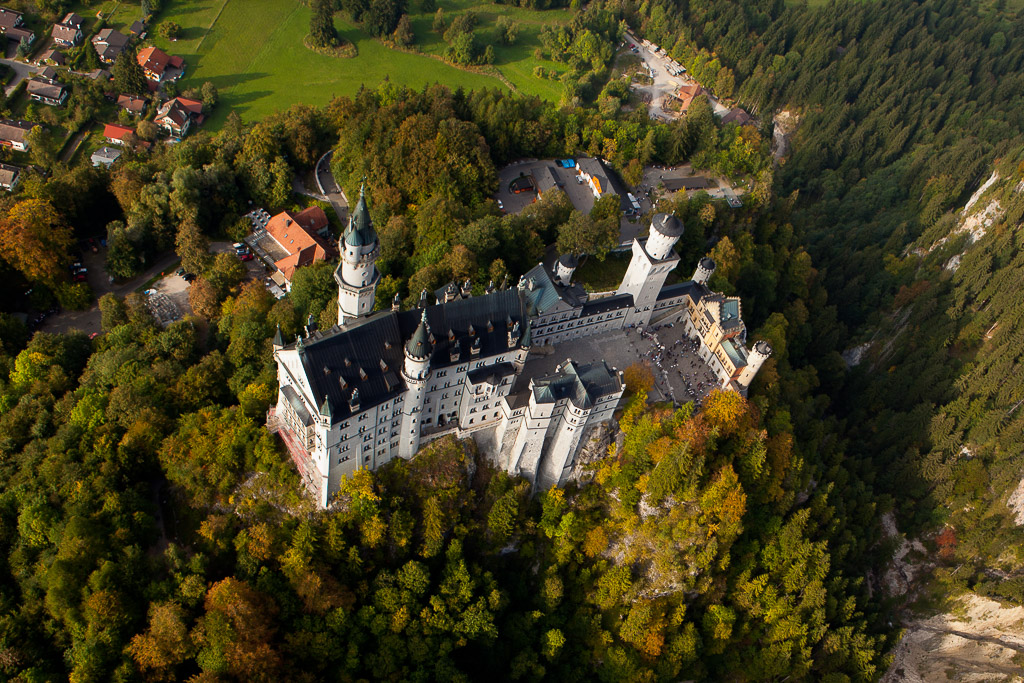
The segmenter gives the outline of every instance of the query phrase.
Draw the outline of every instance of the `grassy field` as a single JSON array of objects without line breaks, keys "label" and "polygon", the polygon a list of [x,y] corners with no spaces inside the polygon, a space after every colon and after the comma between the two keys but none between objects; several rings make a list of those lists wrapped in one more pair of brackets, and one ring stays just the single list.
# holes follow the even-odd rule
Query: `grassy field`
[{"label": "grassy field", "polygon": [[[301,44],[308,30],[310,9],[294,0],[171,0],[156,22],[173,20],[183,27],[182,36],[173,43],[157,36],[152,25],[149,39],[167,52],[182,56],[189,66],[182,86],[187,87],[211,80],[221,93],[221,103],[206,126],[216,129],[233,109],[247,121],[255,120],[299,102],[320,106],[335,96],[354,94],[361,86],[374,87],[386,79],[416,88],[435,82],[470,89],[506,87],[496,75],[459,70],[433,57],[443,52],[444,42],[430,30],[432,15],[420,14],[411,16],[422,55],[390,49],[337,15],[335,23],[340,35],[355,45],[359,54],[353,58],[336,58],[314,53]],[[520,39],[513,47],[496,47],[499,69],[518,90],[552,99],[560,97],[561,87],[558,82],[533,78],[532,71],[538,63],[557,70],[556,63],[535,61],[533,51],[539,44],[536,36],[545,21],[567,21],[570,12],[539,12],[494,5],[476,6],[481,19],[480,38],[489,40],[498,11],[512,13],[521,26]],[[472,4],[466,0],[440,2],[447,15],[467,10]],[[112,25],[119,26],[122,12],[123,5],[115,12]],[[135,18],[126,10],[124,20]]]}]

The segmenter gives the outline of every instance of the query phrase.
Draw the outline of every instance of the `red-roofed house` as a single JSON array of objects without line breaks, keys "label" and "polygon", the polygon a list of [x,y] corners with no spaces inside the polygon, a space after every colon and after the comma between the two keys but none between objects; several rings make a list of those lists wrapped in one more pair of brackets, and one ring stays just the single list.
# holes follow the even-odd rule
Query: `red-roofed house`
[{"label": "red-roofed house", "polygon": [[126,110],[133,115],[137,116],[143,114],[146,108],[147,100],[143,98],[125,94],[120,94],[117,100],[117,106]]},{"label": "red-roofed house", "polygon": [[679,87],[676,96],[681,103],[680,113],[685,114],[695,99],[705,93],[699,85],[693,84],[691,85],[683,85]]},{"label": "red-roofed house", "polygon": [[124,137],[130,133],[134,133],[134,129],[117,124],[105,124],[103,134],[106,139],[110,142],[121,145],[125,144]]},{"label": "red-roofed house", "polygon": [[327,233],[328,223],[327,217],[320,207],[314,206],[296,214],[285,211],[272,217],[266,227],[266,232],[288,255],[278,260],[275,264],[284,281],[285,288],[290,290],[290,282],[296,269],[314,262],[324,260],[337,252],[323,236]]},{"label": "red-roofed house", "polygon": [[142,66],[146,76],[150,81],[161,82],[166,78],[170,80],[177,80],[183,74],[184,62],[180,57],[169,55],[158,48],[151,46],[139,51],[137,55],[138,62]]},{"label": "red-roofed house", "polygon": [[160,107],[154,122],[169,134],[180,137],[186,135],[192,124],[201,124],[203,120],[202,102],[181,97],[176,97]]}]

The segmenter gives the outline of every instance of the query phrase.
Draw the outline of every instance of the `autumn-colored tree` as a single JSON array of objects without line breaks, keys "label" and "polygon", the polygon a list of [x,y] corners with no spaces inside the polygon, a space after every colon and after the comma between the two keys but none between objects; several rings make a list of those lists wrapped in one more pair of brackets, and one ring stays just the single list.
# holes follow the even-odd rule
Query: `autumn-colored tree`
[{"label": "autumn-colored tree", "polygon": [[631,364],[623,371],[623,380],[626,386],[627,391],[631,393],[648,392],[654,387],[655,379],[649,364],[645,362],[638,361]]},{"label": "autumn-colored tree", "polygon": [[132,638],[128,651],[147,680],[156,681],[176,680],[175,668],[187,660],[193,649],[192,644],[181,606],[173,602],[163,602],[151,604],[149,615],[149,626],[146,632],[137,635]]},{"label": "autumn-colored tree", "polygon": [[66,277],[64,267],[70,260],[70,250],[74,243],[71,229],[64,219],[47,199],[25,199],[15,204],[0,221],[0,247],[6,260],[31,281],[55,284]]}]

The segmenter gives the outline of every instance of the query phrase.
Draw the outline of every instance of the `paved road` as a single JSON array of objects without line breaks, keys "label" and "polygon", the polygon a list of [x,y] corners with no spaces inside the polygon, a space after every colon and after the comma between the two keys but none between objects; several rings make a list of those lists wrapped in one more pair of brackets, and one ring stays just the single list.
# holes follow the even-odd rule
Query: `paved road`
[{"label": "paved road", "polygon": [[5,87],[5,94],[9,94],[21,81],[34,75],[40,68],[25,63],[9,59],[0,59],[0,63],[9,67],[16,73]]},{"label": "paved road", "polygon": [[[648,94],[650,98],[648,110],[651,117],[655,119],[669,120],[677,118],[678,113],[662,110],[661,103],[663,98],[675,92],[680,85],[687,84],[698,84],[684,73],[678,76],[674,76],[668,72],[668,65],[672,61],[669,57],[653,53],[638,40],[627,32],[624,39],[629,43],[634,43],[638,49],[637,54],[654,73],[654,82],[650,85],[632,85],[634,89]],[[721,117],[728,113],[730,109],[721,104],[713,95],[707,92],[707,97],[715,115]]]},{"label": "paved road", "polygon": [[330,168],[330,160],[333,154],[333,149],[323,155],[317,162],[315,175],[320,192],[325,195],[332,205],[340,221],[345,224],[348,217],[348,203],[347,198],[334,178]]}]

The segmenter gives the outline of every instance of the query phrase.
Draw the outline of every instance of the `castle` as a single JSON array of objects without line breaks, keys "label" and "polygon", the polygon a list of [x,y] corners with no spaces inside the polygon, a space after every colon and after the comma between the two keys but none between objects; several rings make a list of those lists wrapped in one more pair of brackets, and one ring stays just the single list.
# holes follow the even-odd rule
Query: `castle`
[{"label": "castle", "polygon": [[739,299],[712,292],[706,286],[715,266],[709,257],[700,260],[690,282],[663,284],[680,259],[673,249],[685,227],[674,215],[655,214],[647,237],[633,239],[631,263],[616,292],[591,296],[571,280],[578,261],[565,254],[550,269],[540,264],[521,277],[517,287],[497,288],[492,283],[483,295],[473,296],[468,285],[450,284],[436,293],[436,303],[429,306],[425,290],[416,309],[401,311],[397,296],[391,310],[374,312],[379,244],[362,191],[339,245],[342,260],[334,274],[338,285],[338,325],[326,331],[309,330],[287,345],[278,331],[273,342],[279,385],[278,401],[268,414],[268,427],[281,435],[306,485],[321,507],[326,507],[344,477],[361,468],[375,469],[396,457],[412,458],[423,443],[446,434],[478,437],[486,431],[510,473],[526,476],[539,489],[565,483],[585,436],[594,427],[610,419],[625,388],[621,371],[602,362],[579,364],[567,358],[551,373],[521,382],[531,349],[658,323],[680,323],[690,337],[699,339],[699,355],[716,374],[721,387],[743,393],[772,350],[763,340],[747,351]]}]

